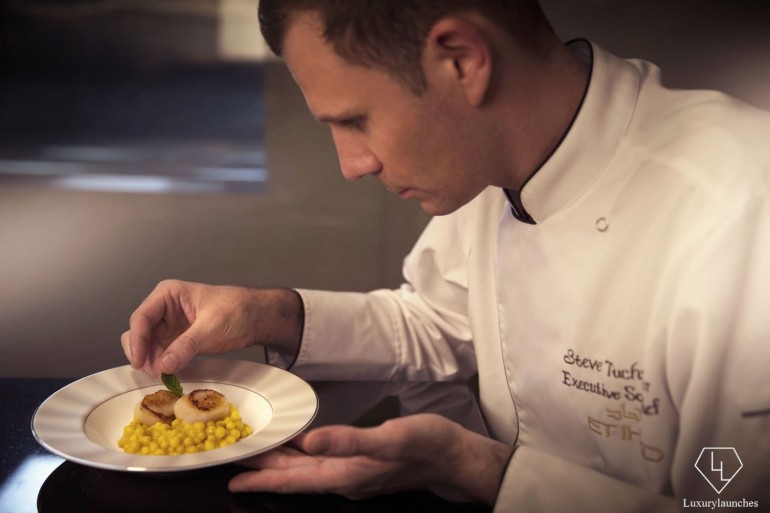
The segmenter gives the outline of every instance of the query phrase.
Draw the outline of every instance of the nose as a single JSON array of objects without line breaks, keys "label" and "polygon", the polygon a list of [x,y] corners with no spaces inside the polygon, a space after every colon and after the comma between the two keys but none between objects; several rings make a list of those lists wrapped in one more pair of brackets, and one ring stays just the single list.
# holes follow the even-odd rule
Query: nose
[{"label": "nose", "polygon": [[382,164],[372,151],[368,147],[362,139],[362,135],[342,130],[336,130],[332,129],[332,134],[343,176],[348,180],[356,180],[370,174],[376,174],[381,170]]}]

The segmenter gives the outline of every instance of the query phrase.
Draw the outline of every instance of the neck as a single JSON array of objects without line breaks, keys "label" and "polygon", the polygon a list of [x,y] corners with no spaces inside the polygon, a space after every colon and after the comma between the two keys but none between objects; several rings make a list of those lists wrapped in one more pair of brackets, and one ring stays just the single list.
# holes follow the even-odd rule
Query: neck
[{"label": "neck", "polygon": [[513,81],[505,102],[507,108],[500,109],[507,136],[505,151],[506,158],[505,173],[499,185],[507,189],[519,191],[524,184],[551,155],[567,132],[581,104],[590,74],[590,68],[575,56],[566,46],[558,42],[546,58],[542,59],[525,58],[522,65],[514,64]]}]

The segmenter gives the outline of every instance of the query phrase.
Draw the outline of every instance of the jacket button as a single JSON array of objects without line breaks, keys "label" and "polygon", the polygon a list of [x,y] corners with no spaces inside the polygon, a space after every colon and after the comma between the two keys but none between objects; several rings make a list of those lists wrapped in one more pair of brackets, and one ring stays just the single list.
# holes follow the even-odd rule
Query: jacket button
[{"label": "jacket button", "polygon": [[595,225],[596,229],[600,232],[605,232],[607,231],[609,227],[609,223],[606,218],[602,217],[598,219],[597,218]]}]

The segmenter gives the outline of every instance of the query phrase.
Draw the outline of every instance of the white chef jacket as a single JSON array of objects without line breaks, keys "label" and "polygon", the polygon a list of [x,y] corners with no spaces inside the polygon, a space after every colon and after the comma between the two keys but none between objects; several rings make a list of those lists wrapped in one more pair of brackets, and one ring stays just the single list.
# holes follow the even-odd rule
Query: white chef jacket
[{"label": "white chef jacket", "polygon": [[557,149],[521,189],[521,206],[535,223],[517,220],[502,190],[490,187],[455,213],[432,219],[403,266],[406,282],[398,291],[380,290],[365,294],[300,290],[306,311],[303,340],[292,370],[308,379],[393,380],[457,380],[478,372],[482,410],[491,436],[516,447],[500,488],[495,511],[674,511],[708,501],[744,500],[739,504],[770,509],[770,210],[768,190],[770,171],[770,117],[717,92],[668,90],[661,85],[658,69],[645,61],[620,59],[586,42],[593,55],[590,82],[580,110]]}]

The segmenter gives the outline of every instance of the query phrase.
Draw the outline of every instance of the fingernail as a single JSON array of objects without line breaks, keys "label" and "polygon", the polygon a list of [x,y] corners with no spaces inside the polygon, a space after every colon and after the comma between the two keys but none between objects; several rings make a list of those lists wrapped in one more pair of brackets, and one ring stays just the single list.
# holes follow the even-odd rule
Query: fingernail
[{"label": "fingernail", "polygon": [[166,370],[170,373],[174,373],[178,368],[180,363],[178,358],[175,354],[171,353],[166,353],[162,358],[162,363]]},{"label": "fingernail", "polygon": [[328,436],[324,436],[323,434],[316,434],[316,437],[312,441],[312,445],[308,448],[312,454],[316,454],[321,455],[325,454],[329,452],[331,448],[331,443]]}]

